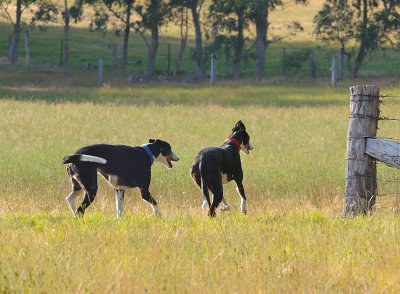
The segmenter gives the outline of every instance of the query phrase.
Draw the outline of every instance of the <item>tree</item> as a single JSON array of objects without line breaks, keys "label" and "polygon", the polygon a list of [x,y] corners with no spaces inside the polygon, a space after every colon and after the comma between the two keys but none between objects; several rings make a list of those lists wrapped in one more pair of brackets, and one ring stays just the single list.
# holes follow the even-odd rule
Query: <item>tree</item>
[{"label": "tree", "polygon": [[[314,32],[317,38],[327,43],[339,43],[347,56],[349,71],[352,77],[356,77],[365,57],[383,45],[388,43],[392,45],[399,44],[399,33],[398,33],[400,22],[400,2],[397,0],[359,0],[355,1],[339,0],[326,0],[323,7],[314,18],[315,27]],[[355,47],[350,51],[346,50],[348,45],[355,44]],[[355,54],[355,59],[353,63],[350,62]]]},{"label": "tree", "polygon": [[[134,29],[136,33],[140,34],[147,48],[147,60],[146,64],[145,75],[152,75],[154,71],[156,54],[158,49],[159,31],[159,27],[163,24],[169,13],[169,8],[163,0],[146,0],[137,4],[135,0],[84,0],[88,3],[97,7],[94,20],[90,27],[95,26],[97,30],[105,30],[107,27],[107,23],[111,22],[117,34],[124,30],[121,65],[121,69],[124,69],[127,63],[127,55],[130,30]],[[151,33],[151,42],[149,42],[145,34],[148,29]],[[141,19],[133,20],[134,13]]]},{"label": "tree", "polygon": [[64,48],[63,53],[64,51],[63,62],[64,70],[67,71],[69,70],[69,38],[70,22],[71,18],[76,22],[79,20],[82,14],[82,1],[76,1],[73,5],[69,7],[68,2],[68,0],[64,0],[64,10],[62,13],[62,15],[64,23],[64,39],[63,44]]},{"label": "tree", "polygon": [[195,57],[197,65],[197,78],[202,79],[206,77],[206,73],[204,65],[203,56],[202,34],[200,20],[200,14],[205,0],[186,0],[187,6],[191,10],[192,14],[192,19],[195,29],[195,38],[196,42]]},{"label": "tree", "polygon": [[[18,61],[18,51],[19,47],[20,33],[23,27],[28,25],[28,23],[33,24],[37,21],[37,18],[39,15],[42,21],[48,21],[52,20],[57,13],[57,8],[51,3],[45,0],[17,0],[15,8],[15,18],[12,17],[12,12],[13,8],[12,4],[12,0],[0,0],[0,17],[5,19],[12,24],[14,32],[13,35],[13,39],[11,61],[13,65],[16,65]],[[23,19],[23,12],[29,12],[30,14],[34,14],[34,17]]]},{"label": "tree", "polygon": [[269,10],[270,2],[269,0],[258,0],[253,2],[252,8],[253,14],[253,20],[255,24],[256,28],[256,38],[255,42],[256,52],[256,61],[255,74],[258,76],[262,76],[265,71],[265,59],[266,49],[268,45],[267,41],[268,23],[268,14]]},{"label": "tree", "polygon": [[[214,0],[210,6],[209,10],[210,12],[210,17],[212,24],[212,33],[216,41],[223,41],[233,45],[234,52],[233,56],[234,74],[235,79],[240,77],[240,68],[244,43],[245,40],[244,35],[244,30],[248,28],[249,20],[249,10],[251,1],[245,0],[240,1],[234,0],[228,0],[224,1]],[[225,38],[219,37],[225,33]]]},{"label": "tree", "polygon": [[[260,77],[264,75],[265,69],[266,49],[269,43],[268,36],[269,21],[268,20],[269,16],[269,12],[273,10],[278,6],[283,6],[283,0],[251,0],[251,6],[250,17],[256,28],[256,38],[255,42],[256,52],[256,63],[255,74]],[[300,28],[299,24],[295,22],[295,24],[293,25],[288,24],[288,27],[296,30],[296,29]],[[295,2],[298,4],[303,4],[307,3],[307,0],[290,0]],[[278,38],[282,39],[283,37]]]},{"label": "tree", "polygon": [[[170,9],[169,5],[165,2],[161,0],[147,0],[144,5],[138,5],[135,9],[138,14],[142,19],[133,24],[133,26],[137,32],[139,32],[143,39],[146,45],[148,51],[145,71],[144,75],[148,76],[154,74],[156,54],[157,55],[159,36],[159,28],[163,25],[165,20],[170,13]],[[151,43],[148,42],[144,33],[145,30],[150,30],[151,34]]]},{"label": "tree", "polygon": [[188,32],[189,27],[188,16],[188,7],[184,4],[186,4],[186,0],[170,0],[170,4],[173,9],[172,15],[175,20],[175,23],[179,26],[181,39],[179,52],[176,60],[174,69],[173,73],[173,77],[175,78],[179,69],[183,54],[187,44]]},{"label": "tree", "polygon": [[95,15],[90,26],[91,30],[94,28],[102,31],[107,29],[107,25],[110,21],[117,35],[119,35],[121,31],[123,31],[123,35],[122,56],[120,65],[121,69],[125,69],[127,62],[128,43],[129,41],[130,30],[133,24],[132,21],[132,16],[134,12],[134,6],[135,0],[83,0],[88,4],[95,8]]}]

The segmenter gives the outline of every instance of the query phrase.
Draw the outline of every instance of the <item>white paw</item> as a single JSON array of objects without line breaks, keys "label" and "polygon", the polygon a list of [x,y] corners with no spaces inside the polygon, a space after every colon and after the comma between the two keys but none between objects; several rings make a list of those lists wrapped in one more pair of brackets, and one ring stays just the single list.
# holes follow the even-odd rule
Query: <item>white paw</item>
[{"label": "white paw", "polygon": [[208,206],[208,202],[206,201],[204,201],[202,205],[202,208],[203,210],[207,208]]},{"label": "white paw", "polygon": [[229,211],[231,209],[229,205],[224,205],[221,207],[221,211]]}]

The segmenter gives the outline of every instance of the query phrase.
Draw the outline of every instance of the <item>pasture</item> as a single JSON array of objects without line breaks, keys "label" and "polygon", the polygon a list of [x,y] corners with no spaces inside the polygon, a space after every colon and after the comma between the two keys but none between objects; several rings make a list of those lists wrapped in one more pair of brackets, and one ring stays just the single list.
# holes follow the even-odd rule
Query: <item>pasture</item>
[{"label": "pasture", "polygon": [[[97,89],[85,87],[73,88],[54,84],[42,86],[1,86],[0,91],[0,255],[0,292],[87,293],[200,293],[306,292],[311,293],[384,293],[400,291],[400,221],[398,216],[399,200],[395,197],[379,197],[374,215],[349,219],[340,219],[343,199],[346,143],[348,120],[348,87],[355,84],[343,81],[336,89],[321,84],[268,85],[225,82],[216,87],[165,85]],[[83,145],[102,142],[117,144],[140,145],[150,138],[160,138],[168,141],[181,159],[170,171],[158,164],[153,165],[151,190],[164,217],[160,220],[155,218],[148,204],[142,201],[137,189],[127,193],[124,219],[116,220],[114,192],[104,181],[100,181],[99,193],[83,219],[74,219],[65,200],[71,186],[60,159]],[[248,213],[245,217],[238,212],[240,202],[233,183],[224,186],[224,194],[233,209],[229,212],[220,213],[211,221],[201,209],[202,198],[189,175],[189,167],[197,152],[204,147],[221,145],[238,119],[245,123],[255,149],[249,156],[241,155],[248,203]],[[400,130],[400,123],[381,122],[379,135],[396,136]],[[400,95],[398,85],[382,81],[378,82],[384,94]],[[400,110],[400,104],[382,105],[384,115],[396,117]],[[396,171],[386,169],[385,173],[396,176]]]}]

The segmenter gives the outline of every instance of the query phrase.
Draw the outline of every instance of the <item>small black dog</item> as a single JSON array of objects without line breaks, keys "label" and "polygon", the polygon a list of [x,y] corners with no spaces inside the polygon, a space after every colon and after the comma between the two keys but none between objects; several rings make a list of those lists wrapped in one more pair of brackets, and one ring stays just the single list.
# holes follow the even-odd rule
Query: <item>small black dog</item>
[{"label": "small black dog", "polygon": [[[204,210],[208,203],[209,209],[209,216],[215,217],[215,211],[221,201],[223,202],[222,210],[229,210],[229,206],[225,201],[223,197],[223,184],[227,183],[233,180],[236,182],[238,192],[241,197],[241,211],[244,215],[247,212],[245,191],[242,184],[243,176],[239,151],[249,154],[253,147],[250,143],[250,138],[242,121],[238,121],[232,130],[232,133],[220,147],[212,147],[201,150],[195,159],[190,171],[191,176],[202,191],[204,201],[202,206]],[[211,205],[208,189],[213,193],[213,201]]]},{"label": "small black dog", "polygon": [[[164,141],[150,139],[148,144],[134,147],[122,145],[117,145],[97,144],[84,147],[78,150],[74,154],[63,157],[62,163],[67,164],[67,173],[69,174],[72,184],[72,191],[66,198],[74,215],[83,215],[86,209],[93,201],[97,193],[97,172],[101,174],[108,183],[115,189],[116,195],[116,201],[117,217],[122,217],[124,206],[124,194],[127,189],[138,187],[141,192],[142,199],[150,203],[156,216],[161,216],[156,202],[149,191],[151,179],[151,167],[153,162],[157,161],[164,164],[169,168],[172,168],[172,161],[177,161],[180,159],[172,152],[170,144]],[[80,207],[76,210],[75,199],[83,188],[85,197]]]}]

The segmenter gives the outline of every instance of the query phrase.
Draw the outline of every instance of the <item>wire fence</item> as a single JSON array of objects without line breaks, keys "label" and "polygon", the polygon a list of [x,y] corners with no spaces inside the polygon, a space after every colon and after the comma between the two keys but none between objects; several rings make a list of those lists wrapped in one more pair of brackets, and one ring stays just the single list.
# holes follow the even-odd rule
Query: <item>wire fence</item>
[{"label": "wire fence", "polygon": [[[376,161],[377,167],[377,175],[376,179],[378,186],[378,192],[377,196],[382,197],[393,197],[400,196],[400,171],[394,168],[389,167],[380,161]],[[382,106],[387,104],[391,106],[394,103],[400,103],[400,96],[388,95],[379,95],[379,101]],[[400,138],[395,137],[391,136],[377,136],[376,139],[389,140],[398,143],[397,148],[396,156],[399,157],[400,155]],[[400,122],[400,118],[396,117],[392,117],[381,112],[381,113],[378,119],[380,121],[386,121],[389,123],[395,123]],[[400,125],[399,124],[398,127],[394,128],[392,127],[388,129],[392,130],[398,128],[400,129]],[[400,203],[396,204],[400,206]]]}]

